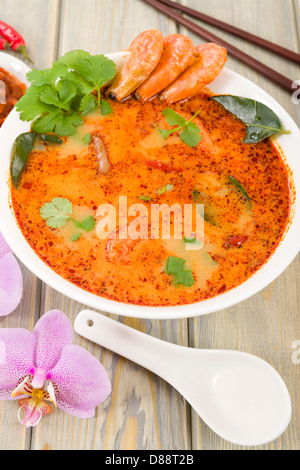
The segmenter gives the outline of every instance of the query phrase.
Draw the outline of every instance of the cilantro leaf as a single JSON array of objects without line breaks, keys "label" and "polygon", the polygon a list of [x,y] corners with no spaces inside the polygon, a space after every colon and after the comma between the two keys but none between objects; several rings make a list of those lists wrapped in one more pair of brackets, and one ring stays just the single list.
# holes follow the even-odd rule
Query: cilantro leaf
[{"label": "cilantro leaf", "polygon": [[94,229],[96,222],[93,216],[90,216],[82,222],[78,222],[73,219],[73,221],[76,226],[77,227],[82,229],[88,232],[88,231],[92,231]]},{"label": "cilantro leaf", "polygon": [[165,108],[167,109],[163,110],[162,115],[164,116],[167,123],[172,126],[184,126],[186,123],[186,121],[184,117],[177,113],[171,108]]},{"label": "cilantro leaf", "polygon": [[174,129],[168,130],[160,128],[155,124],[156,127],[159,132],[163,138],[163,139],[167,139],[171,133],[172,134],[174,131]]},{"label": "cilantro leaf", "polygon": [[180,258],[174,257],[172,257],[172,256],[168,258],[167,263],[166,270],[166,274],[176,274],[183,269],[184,263],[185,265],[185,260]]},{"label": "cilantro leaf", "polygon": [[174,189],[174,185],[170,184],[167,184],[167,185],[160,188],[156,191],[158,195],[162,195],[163,193],[172,191]]},{"label": "cilantro leaf", "polygon": [[163,138],[166,139],[173,133],[181,131],[179,136],[182,141],[191,147],[196,147],[202,139],[200,132],[200,128],[193,122],[192,122],[195,117],[199,114],[200,110],[196,113],[188,120],[170,108],[166,108],[162,113],[168,125],[178,126],[170,130],[160,128],[156,125],[157,128]]},{"label": "cilantro leaf", "polygon": [[45,219],[48,226],[52,228],[60,228],[64,227],[69,219],[72,220],[76,227],[84,230],[88,232],[93,230],[95,226],[96,222],[93,216],[88,216],[83,222],[79,222],[72,218],[73,212],[72,203],[67,199],[60,197],[54,199],[50,202],[46,203],[41,207],[40,212],[41,217]]},{"label": "cilantro leaf", "polygon": [[193,286],[195,283],[195,281],[193,275],[192,270],[188,270],[188,271],[183,270],[178,273],[179,274],[174,275],[173,279],[173,283],[175,286],[182,285],[189,287]]},{"label": "cilantro leaf", "polygon": [[85,57],[79,57],[75,62],[74,67],[77,72],[86,80],[92,84],[97,88],[101,87],[104,83],[112,79],[116,72],[116,67],[115,63],[103,55],[90,56]]},{"label": "cilantro leaf", "polygon": [[57,63],[66,65],[68,68],[72,69],[76,69],[76,61],[80,58],[85,58],[90,56],[89,52],[79,49],[75,50],[73,50],[66,53],[58,59]]},{"label": "cilantro leaf", "polygon": [[195,283],[193,276],[192,270],[184,270],[183,268],[185,263],[184,259],[171,256],[168,258],[165,273],[173,275],[173,283],[175,286],[182,285],[189,287],[193,286]]},{"label": "cilantro leaf", "polygon": [[62,113],[60,109],[55,108],[39,118],[33,123],[32,128],[35,132],[40,133],[49,133],[54,132],[59,135],[62,136],[74,135],[76,126],[77,127],[83,123],[83,119],[77,112],[73,112],[70,114],[66,114]]},{"label": "cilantro leaf", "polygon": [[83,140],[84,144],[88,145],[91,141],[92,139],[92,135],[89,133],[85,135],[82,140]]},{"label": "cilantro leaf", "polygon": [[77,89],[75,85],[71,82],[67,80],[61,80],[57,85],[57,89],[53,88],[54,87],[48,86],[44,87],[39,96],[39,99],[46,104],[55,106],[62,109],[66,111],[70,111],[72,106],[72,100],[77,93]]},{"label": "cilantro leaf", "polygon": [[81,101],[79,110],[84,116],[88,114],[90,112],[94,110],[97,106],[97,101],[94,95],[86,95]]},{"label": "cilantro leaf", "polygon": [[193,122],[189,122],[184,128],[180,135],[181,140],[185,143],[190,147],[196,147],[201,141],[201,136],[199,132],[200,130],[198,126]]},{"label": "cilantro leaf", "polygon": [[40,212],[41,217],[45,219],[48,226],[52,228],[61,228],[65,226],[68,220],[73,213],[72,207],[72,203],[67,199],[60,197],[59,198],[55,198],[50,202],[45,204],[41,207]]},{"label": "cilantro leaf", "polygon": [[81,237],[82,233],[80,232],[78,233],[77,233],[73,236],[72,236],[71,240],[74,242],[78,241]]},{"label": "cilantro leaf", "polygon": [[27,73],[26,77],[31,84],[35,87],[39,87],[45,85],[55,86],[58,79],[63,77],[68,74],[68,68],[64,63],[54,62],[51,69],[46,69],[42,70],[34,69]]},{"label": "cilantro leaf", "polygon": [[[20,114],[20,118],[25,121],[33,121],[32,128],[36,133],[55,133],[62,136],[74,135],[76,127],[82,124],[84,116],[99,106],[103,115],[113,112],[110,105],[106,100],[101,100],[101,87],[115,76],[116,70],[115,63],[103,55],[92,56],[88,52],[81,50],[75,50],[67,53],[54,63],[51,69],[40,70],[34,69],[28,73],[27,77],[31,84],[26,93],[16,104],[16,108]],[[92,93],[97,90],[97,100]]]},{"label": "cilantro leaf", "polygon": [[113,111],[110,104],[107,100],[103,99],[101,99],[100,104],[100,111],[103,116],[114,113],[113,112]]},{"label": "cilantro leaf", "polygon": [[20,114],[20,118],[25,121],[30,121],[43,114],[55,109],[54,107],[48,105],[40,100],[40,92],[46,89],[43,87],[40,88],[30,87],[27,91],[16,104],[15,106],[17,110]]}]

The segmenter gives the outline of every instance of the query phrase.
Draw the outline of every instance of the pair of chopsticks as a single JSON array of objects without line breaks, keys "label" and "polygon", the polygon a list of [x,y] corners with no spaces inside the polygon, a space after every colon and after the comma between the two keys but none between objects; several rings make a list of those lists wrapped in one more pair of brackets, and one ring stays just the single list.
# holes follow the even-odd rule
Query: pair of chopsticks
[{"label": "pair of chopsticks", "polygon": [[213,34],[203,28],[169,7],[171,7],[199,20],[215,26],[249,41],[296,63],[300,64],[300,54],[294,52],[280,46],[235,27],[197,11],[193,9],[169,0],[142,0],[145,2],[174,20],[194,33],[200,36],[210,42],[213,42],[227,49],[229,54],[252,68],[283,88],[288,91],[293,92],[298,88],[300,89],[299,85],[295,85],[293,81],[235,47]]}]

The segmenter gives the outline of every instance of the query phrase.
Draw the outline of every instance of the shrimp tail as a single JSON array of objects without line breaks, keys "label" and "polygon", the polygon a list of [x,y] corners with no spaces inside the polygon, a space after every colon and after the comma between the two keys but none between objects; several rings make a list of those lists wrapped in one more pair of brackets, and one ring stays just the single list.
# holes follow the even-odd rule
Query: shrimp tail
[{"label": "shrimp tail", "polygon": [[226,49],[214,43],[205,43],[197,46],[194,50],[194,61],[172,84],[165,88],[160,97],[160,99],[169,103],[174,103],[188,98],[200,92],[204,87],[212,82],[221,72],[227,59],[227,53]]},{"label": "shrimp tail", "polygon": [[163,53],[164,44],[162,32],[153,29],[144,32],[134,39],[128,49],[131,53],[130,59],[128,61],[120,70],[117,74],[107,92],[107,96],[111,97],[120,101],[126,98],[134,92],[149,76],[156,67]]},{"label": "shrimp tail", "polygon": [[187,36],[179,34],[173,34],[164,38],[164,51],[157,66],[147,79],[138,88],[135,93],[135,98],[144,102],[149,100],[159,93],[169,85],[192,63],[194,48],[192,40]]}]

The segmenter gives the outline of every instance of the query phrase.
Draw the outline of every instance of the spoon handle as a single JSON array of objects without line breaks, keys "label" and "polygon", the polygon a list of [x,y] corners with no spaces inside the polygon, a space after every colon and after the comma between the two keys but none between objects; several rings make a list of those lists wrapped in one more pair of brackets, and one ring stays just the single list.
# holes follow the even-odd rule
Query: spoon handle
[{"label": "spoon handle", "polygon": [[88,310],[83,310],[77,316],[75,320],[74,327],[75,331],[82,336],[140,365],[166,380],[173,385],[176,380],[178,366],[182,359],[182,350],[188,349],[147,335],[99,313]]}]

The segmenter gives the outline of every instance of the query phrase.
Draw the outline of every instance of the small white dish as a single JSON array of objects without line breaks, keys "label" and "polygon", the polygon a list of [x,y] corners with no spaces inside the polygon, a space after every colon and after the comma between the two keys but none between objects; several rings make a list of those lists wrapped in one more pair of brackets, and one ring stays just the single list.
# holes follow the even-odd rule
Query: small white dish
[{"label": "small white dish", "polygon": [[[219,76],[210,87],[213,92],[219,94],[233,94],[257,100],[269,106],[278,116],[281,120],[284,128],[291,130],[291,134],[278,136],[277,141],[283,152],[287,163],[293,175],[296,192],[296,197],[292,205],[292,216],[291,221],[283,239],[273,255],[264,266],[240,286],[216,297],[193,304],[171,307],[150,307],[128,304],[106,299],[90,293],[72,284],[57,274],[40,259],[28,244],[18,226],[10,204],[10,193],[8,183],[12,149],[15,138],[21,133],[29,131],[31,125],[20,120],[17,112],[13,109],[0,130],[0,146],[1,150],[0,171],[0,230],[16,255],[36,276],[59,292],[87,306],[107,312],[115,314],[138,318],[169,319],[194,317],[221,310],[239,303],[259,292],[278,277],[294,259],[300,250],[300,195],[300,159],[299,155],[300,141],[300,130],[292,119],[279,103],[263,90],[249,80],[230,70],[225,68]],[[122,52],[107,55],[119,65],[124,61],[127,53]],[[5,67],[1,60],[2,53],[0,59],[0,66]]]},{"label": "small white dish", "polygon": [[11,74],[18,78],[20,81],[28,86],[29,84],[26,78],[26,74],[30,71],[30,68],[21,60],[10,54],[4,52],[0,52],[0,67],[4,69]]}]

